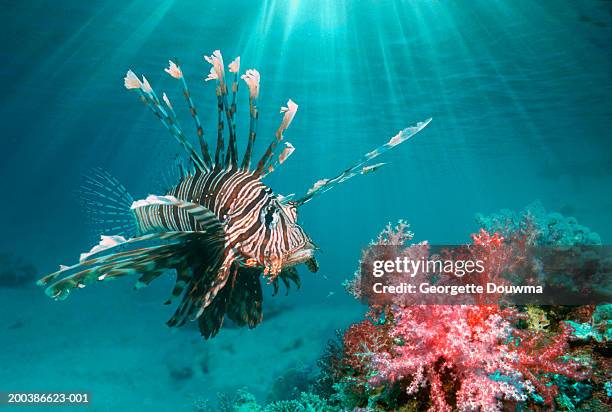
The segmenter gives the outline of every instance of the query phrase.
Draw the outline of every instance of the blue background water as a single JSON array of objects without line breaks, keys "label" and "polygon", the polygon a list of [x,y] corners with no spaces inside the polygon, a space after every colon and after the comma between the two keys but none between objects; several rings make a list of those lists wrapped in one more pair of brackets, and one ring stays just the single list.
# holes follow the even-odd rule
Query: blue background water
[{"label": "blue background water", "polygon": [[[121,81],[128,67],[146,75],[158,92],[164,89],[185,114],[177,84],[162,71],[168,58],[179,57],[210,137],[215,133],[216,113],[213,86],[201,81],[209,70],[201,56],[221,48],[227,62],[240,54],[243,68],[256,67],[261,73],[259,149],[271,138],[280,118],[277,109],[292,97],[301,107],[285,138],[298,148],[291,159],[267,180],[278,193],[302,193],[318,179],[331,176],[404,127],[432,116],[434,120],[418,137],[383,156],[389,164],[375,174],[355,179],[303,207],[300,216],[305,228],[322,249],[320,274],[303,273],[303,289],[282,300],[281,314],[254,331],[223,331],[218,342],[202,343],[193,329],[171,333],[162,323],[171,312],[160,305],[171,284],[169,279],[136,294],[119,282],[82,291],[61,304],[51,302],[37,289],[0,289],[1,349],[0,390],[92,390],[95,410],[133,407],[143,401],[149,409],[191,409],[191,401],[245,383],[264,400],[273,378],[294,363],[312,363],[335,328],[343,328],[364,310],[342,293],[340,283],[355,270],[360,249],[388,222],[406,218],[419,239],[439,243],[464,242],[475,228],[474,213],[521,208],[539,198],[548,209],[574,216],[608,241],[612,236],[612,182],[610,25],[612,8],[608,1],[316,1],[137,1],[3,2],[0,30],[2,64],[0,68],[2,126],[0,178],[2,229],[0,251],[25,258],[43,274],[72,261],[91,246],[94,238],[73,195],[83,172],[100,165],[118,177],[137,198],[157,190],[181,149],[131,93],[124,90]],[[204,352],[210,353],[212,369],[181,380],[167,371],[190,363]],[[274,346],[278,339],[299,340],[303,325],[317,324],[294,350],[283,351]],[[242,86],[238,111],[240,136],[246,136],[247,96]],[[266,359],[264,364],[248,368],[252,358]]]}]

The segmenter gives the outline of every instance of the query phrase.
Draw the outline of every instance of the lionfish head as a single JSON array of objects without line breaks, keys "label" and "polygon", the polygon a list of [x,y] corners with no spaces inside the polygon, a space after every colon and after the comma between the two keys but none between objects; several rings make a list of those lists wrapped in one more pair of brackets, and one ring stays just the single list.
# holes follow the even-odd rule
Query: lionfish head
[{"label": "lionfish head", "polygon": [[286,202],[275,198],[260,210],[260,224],[264,226],[266,234],[264,241],[266,253],[261,257],[263,261],[258,263],[262,264],[267,272],[273,276],[279,273],[283,268],[311,261],[314,257],[316,246],[298,223],[297,206],[294,202]]}]

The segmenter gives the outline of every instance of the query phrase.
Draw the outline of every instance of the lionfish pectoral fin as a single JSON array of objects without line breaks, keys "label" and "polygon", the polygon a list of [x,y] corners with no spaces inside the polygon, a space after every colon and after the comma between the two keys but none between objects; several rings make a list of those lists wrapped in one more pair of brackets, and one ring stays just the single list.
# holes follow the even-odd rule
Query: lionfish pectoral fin
[{"label": "lionfish pectoral fin", "polygon": [[136,223],[133,215],[130,210],[130,206],[134,200],[124,186],[113,176],[105,170],[101,168],[93,168],[83,176],[79,189],[76,191],[79,202],[84,208],[87,215],[97,231],[103,234],[111,233],[115,235],[122,235],[128,237],[133,237],[136,233]]},{"label": "lionfish pectoral fin", "polygon": [[[223,324],[225,316],[231,320],[239,327],[246,326],[254,329],[263,319],[263,295],[261,283],[262,268],[236,267],[231,273],[225,284],[216,297],[202,312],[198,319],[198,324],[201,334],[207,339],[216,335],[219,331]],[[278,290],[278,282],[283,281],[288,293],[291,281],[300,288],[300,280],[296,269],[293,267],[282,270],[272,283],[275,288],[275,295]]]},{"label": "lionfish pectoral fin", "polygon": [[181,296],[186,287],[194,275],[194,271],[192,267],[187,264],[182,264],[176,268],[177,275],[175,283],[171,295],[164,303],[164,305],[168,305],[172,303],[177,297]]},{"label": "lionfish pectoral fin", "polygon": [[227,311],[227,315],[236,325],[241,326],[248,325],[249,328],[253,328],[259,324],[263,318],[262,306],[263,302],[263,296],[261,284],[261,269],[257,268],[246,268],[242,267],[238,269],[235,280],[232,284],[232,291]]},{"label": "lionfish pectoral fin", "polygon": [[262,321],[262,295],[260,281],[260,271],[256,269],[239,267],[235,267],[228,280],[212,302],[204,308],[198,319],[198,324],[201,335],[207,339],[214,336],[218,333],[222,326],[226,315],[239,326],[243,326],[247,324],[252,328]]},{"label": "lionfish pectoral fin", "polygon": [[298,273],[296,267],[290,267],[282,270],[276,278],[271,282],[274,288],[273,295],[274,296],[278,293],[279,289],[279,279],[283,283],[286,289],[285,295],[288,295],[290,288],[290,281],[292,281],[296,286],[298,290],[301,286],[301,281]]},{"label": "lionfish pectoral fin", "polygon": [[310,200],[315,196],[323,193],[359,174],[368,174],[382,167],[382,163],[371,165],[365,165],[367,163],[396,146],[404,142],[418,133],[428,125],[432,119],[430,118],[413,126],[403,129],[394,136],[386,143],[367,153],[353,165],[335,177],[330,179],[322,179],[318,181],[309,189],[305,195],[298,199],[293,201],[296,206],[301,206]]},{"label": "lionfish pectoral fin", "polygon": [[39,286],[47,286],[45,293],[56,300],[65,300],[74,288],[81,288],[97,281],[104,281],[111,280],[128,275],[140,275],[135,288],[146,286],[166,270],[179,267],[187,261],[200,261],[206,257],[205,251],[212,251],[219,247],[217,239],[212,240],[207,233],[195,232],[166,232],[150,234],[127,240],[107,249],[89,254],[84,254],[82,260],[73,266],[65,267],[56,272],[44,277],[37,282]]},{"label": "lionfish pectoral fin", "polygon": [[226,286],[216,297],[212,303],[206,307],[198,319],[198,327],[201,335],[206,339],[213,337],[219,332],[223,324],[229,300],[230,289]]},{"label": "lionfish pectoral fin", "polygon": [[[199,317],[199,324],[205,323],[209,326],[206,327],[207,333],[202,333],[205,339],[215,335],[221,327],[228,301],[227,288],[222,287],[206,305],[203,309],[202,307],[204,297],[213,286],[218,277],[218,273],[215,269],[212,264],[196,268],[189,280],[185,279],[186,283],[186,291],[181,302],[173,315],[166,323],[170,327],[179,327],[185,324],[188,319],[194,320]],[[173,293],[175,297],[180,295],[181,291],[177,294]],[[225,287],[227,279],[222,283]]]},{"label": "lionfish pectoral fin", "polygon": [[[225,317],[230,318],[238,327],[247,326],[254,329],[263,319],[263,295],[261,283],[262,268],[238,267],[234,265],[214,299],[197,313],[198,324],[201,335],[207,339],[216,335],[222,327]],[[197,297],[202,291],[198,292],[198,287],[202,287],[208,283],[204,281],[199,283],[191,290],[195,293],[188,293],[182,304],[168,324],[172,326],[182,325],[190,314],[196,310],[199,301]],[[282,270],[272,283],[278,292],[278,281],[282,281],[288,291],[292,281],[299,289],[300,281],[296,268],[292,267]]]},{"label": "lionfish pectoral fin", "polygon": [[319,269],[319,265],[318,262],[315,257],[312,257],[312,258],[306,261],[305,264],[310,272],[313,273],[317,273]]},{"label": "lionfish pectoral fin", "polygon": [[132,204],[131,208],[140,231],[144,233],[166,232],[173,231],[198,233],[207,235],[210,243],[215,243],[220,254],[223,250],[223,245],[225,241],[225,232],[223,224],[211,210],[198,203],[182,200],[170,195],[161,196],[150,195],[145,199],[136,201]]},{"label": "lionfish pectoral fin", "polygon": [[131,246],[135,249],[142,248],[146,246],[154,246],[156,240],[164,239],[168,245],[174,243],[177,233],[166,234],[152,234],[127,240],[120,236],[106,236],[102,235],[100,243],[92,248],[89,252],[82,253],[78,263],[71,266],[61,265],[59,270],[43,277],[37,281],[37,286],[46,286],[57,279],[72,276],[85,270],[92,270],[99,266],[115,261],[117,262],[128,261],[132,258],[134,251],[125,250]]},{"label": "lionfish pectoral fin", "polygon": [[[225,249],[213,255],[202,264],[194,267],[194,273],[186,287],[186,291],[181,302],[172,317],[168,320],[167,325],[171,327],[176,327],[184,325],[188,319],[195,320],[201,317],[207,310],[210,311],[222,304],[223,300],[223,291],[229,279],[233,277],[236,268],[235,263],[235,251]],[[213,307],[209,309],[210,305],[214,305]]]}]

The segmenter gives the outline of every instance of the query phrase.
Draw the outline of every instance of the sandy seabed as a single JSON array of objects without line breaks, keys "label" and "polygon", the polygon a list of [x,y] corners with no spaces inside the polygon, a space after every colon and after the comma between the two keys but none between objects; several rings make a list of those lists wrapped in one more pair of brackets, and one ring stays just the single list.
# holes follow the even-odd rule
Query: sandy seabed
[{"label": "sandy seabed", "polygon": [[[65,302],[53,302],[37,288],[1,289],[1,312],[0,391],[83,391],[91,393],[91,401],[87,411],[123,411],[136,410],[159,411],[194,411],[194,403],[208,398],[214,406],[219,392],[233,394],[244,387],[262,402],[269,396],[276,380],[290,369],[313,366],[336,329],[346,327],[364,313],[358,307],[324,302],[305,304],[300,297],[266,296],[264,303],[264,322],[255,329],[225,327],[214,339],[207,341],[201,338],[194,322],[179,329],[170,329],[164,323],[171,315],[174,307],[161,305],[170,286],[169,283],[134,292],[126,282],[112,282],[77,291]],[[27,407],[28,410],[60,410],[52,407]],[[86,409],[77,405],[69,410]]]}]

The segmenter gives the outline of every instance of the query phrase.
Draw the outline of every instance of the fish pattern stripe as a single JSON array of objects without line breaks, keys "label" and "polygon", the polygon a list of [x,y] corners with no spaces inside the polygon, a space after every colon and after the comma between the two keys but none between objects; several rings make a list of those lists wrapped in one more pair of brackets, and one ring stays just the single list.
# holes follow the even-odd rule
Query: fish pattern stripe
[{"label": "fish pattern stripe", "polygon": [[[228,74],[219,50],[203,58],[212,65],[206,81],[214,81],[217,100],[218,124],[215,142],[205,134],[181,67],[171,60],[165,72],[179,82],[195,127],[199,151],[189,140],[178,122],[173,104],[164,92],[160,98],[146,78],[129,70],[124,79],[124,86],[135,93],[185,151],[189,164],[188,171],[181,167],[178,182],[166,193],[150,195],[136,202],[119,181],[103,170],[97,170],[87,177],[83,188],[84,204],[100,222],[108,222],[112,230],[102,235],[99,244],[81,255],[79,262],[71,266],[61,265],[59,270],[37,281],[51,298],[65,300],[74,288],[83,288],[92,283],[128,276],[136,277],[136,288],[144,287],[170,269],[176,273],[176,281],[166,305],[181,299],[168,324],[172,327],[182,325],[188,320],[197,320],[202,337],[215,337],[227,317],[239,326],[256,327],[262,320],[262,278],[272,285],[276,295],[282,283],[288,291],[292,282],[299,288],[300,280],[296,266],[303,263],[312,272],[319,270],[314,254],[317,247],[298,222],[298,208],[317,196],[357,175],[370,173],[385,165],[369,163],[375,158],[420,132],[431,119],[404,129],[335,177],[318,181],[301,197],[278,195],[262,181],[286,161],[296,148],[284,140],[284,134],[294,119],[298,106],[291,98],[281,110],[281,123],[261,158],[253,163],[251,158],[257,135],[260,73],[250,68],[240,77],[240,57],[228,64]],[[244,80],[249,92],[249,130],[244,157],[239,158],[235,119],[239,79]]]}]

